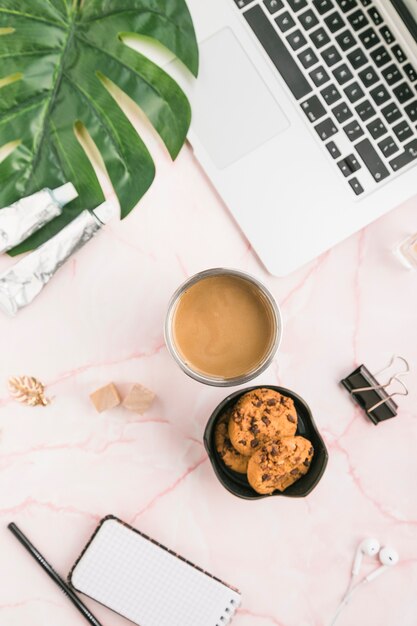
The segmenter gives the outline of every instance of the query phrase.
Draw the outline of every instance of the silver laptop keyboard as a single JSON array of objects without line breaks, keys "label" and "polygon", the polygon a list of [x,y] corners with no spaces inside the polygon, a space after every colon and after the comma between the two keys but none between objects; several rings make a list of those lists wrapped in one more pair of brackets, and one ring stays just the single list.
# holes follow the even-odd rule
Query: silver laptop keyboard
[{"label": "silver laptop keyboard", "polygon": [[285,82],[356,196],[378,187],[381,182],[404,168],[417,164],[417,72],[398,43],[372,0],[233,0],[237,6]]}]

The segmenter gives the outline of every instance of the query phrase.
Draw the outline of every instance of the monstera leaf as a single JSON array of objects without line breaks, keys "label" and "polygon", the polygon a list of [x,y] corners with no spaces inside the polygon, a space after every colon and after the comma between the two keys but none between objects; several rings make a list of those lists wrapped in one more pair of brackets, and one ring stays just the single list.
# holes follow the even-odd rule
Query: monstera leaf
[{"label": "monstera leaf", "polygon": [[163,140],[172,158],[176,157],[185,140],[191,117],[189,104],[184,94],[172,78],[147,58],[128,47],[121,41],[124,35],[134,33],[156,40],[175,54],[196,77],[198,69],[198,51],[192,21],[184,0],[0,0],[0,147],[18,140],[19,144],[0,164],[0,208],[43,187],[54,187],[68,181],[73,182],[81,197],[70,204],[64,213],[14,250],[13,254],[28,250],[46,241],[85,208],[93,208],[103,201],[103,194],[93,168],[74,132],[76,124],[84,125],[100,152],[120,202],[122,218],[128,214],[151,185],[155,171],[153,161],[146,147],[104,84],[107,79],[119,87],[139,105]]}]

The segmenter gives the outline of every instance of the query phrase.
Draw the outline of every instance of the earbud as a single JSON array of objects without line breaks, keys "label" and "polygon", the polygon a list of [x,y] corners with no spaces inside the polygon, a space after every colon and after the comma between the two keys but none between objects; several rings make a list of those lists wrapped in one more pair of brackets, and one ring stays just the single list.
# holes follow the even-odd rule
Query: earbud
[{"label": "earbud", "polygon": [[352,576],[357,576],[360,570],[364,554],[371,557],[376,555],[380,550],[380,545],[379,541],[375,538],[367,538],[361,542],[356,552],[352,570]]},{"label": "earbud", "polygon": [[[351,577],[350,583],[340,604],[329,626],[334,626],[343,610],[350,601],[353,595],[365,584],[372,581],[393,566],[399,562],[399,555],[395,549],[391,547],[385,547],[381,548],[378,540],[374,538],[367,538],[361,542],[356,551]],[[374,556],[378,554],[380,566],[359,582],[354,585],[354,578],[358,575],[364,555],[369,556]]]},{"label": "earbud", "polygon": [[381,565],[378,569],[368,575],[365,579],[368,582],[370,582],[382,574],[388,569],[393,566],[397,564],[399,560],[399,554],[394,548],[390,547],[383,547],[379,553],[379,557]]}]

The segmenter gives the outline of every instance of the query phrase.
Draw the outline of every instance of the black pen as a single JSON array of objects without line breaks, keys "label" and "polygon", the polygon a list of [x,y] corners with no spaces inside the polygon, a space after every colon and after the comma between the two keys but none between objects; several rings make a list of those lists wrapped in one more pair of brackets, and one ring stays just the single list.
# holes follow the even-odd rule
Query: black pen
[{"label": "black pen", "polygon": [[33,545],[14,523],[9,523],[8,528],[15,536],[18,540],[39,564],[53,581],[60,587],[63,592],[71,601],[78,610],[92,626],[102,626],[71,588],[54,570],[41,554]]}]

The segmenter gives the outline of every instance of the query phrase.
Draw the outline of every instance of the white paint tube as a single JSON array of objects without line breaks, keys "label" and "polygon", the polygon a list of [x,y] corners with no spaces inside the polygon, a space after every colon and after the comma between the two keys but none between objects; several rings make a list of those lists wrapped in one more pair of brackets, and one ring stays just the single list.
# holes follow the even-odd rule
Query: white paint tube
[{"label": "white paint tube", "polygon": [[111,202],[107,201],[92,211],[85,210],[51,239],[36,250],[23,258],[0,276],[0,308],[6,313],[13,316],[22,308],[28,305],[39,294],[55,273],[71,256],[88,242],[110,219],[118,214],[118,208]]},{"label": "white paint tube", "polygon": [[0,210],[0,253],[6,252],[23,241],[51,220],[61,214],[64,206],[79,196],[72,183],[67,183],[53,190],[46,188],[29,196],[23,198],[11,205]]}]

